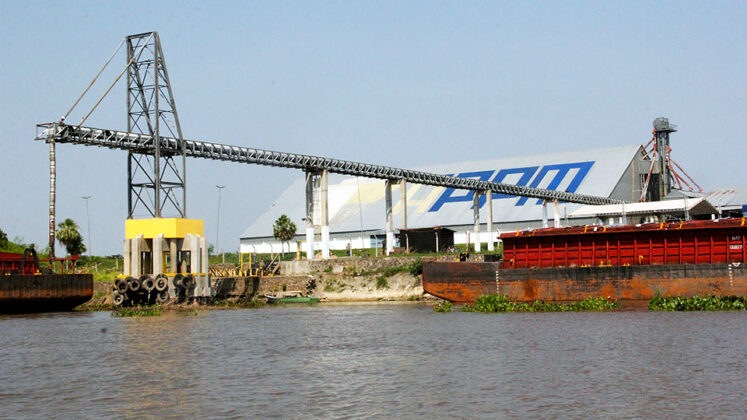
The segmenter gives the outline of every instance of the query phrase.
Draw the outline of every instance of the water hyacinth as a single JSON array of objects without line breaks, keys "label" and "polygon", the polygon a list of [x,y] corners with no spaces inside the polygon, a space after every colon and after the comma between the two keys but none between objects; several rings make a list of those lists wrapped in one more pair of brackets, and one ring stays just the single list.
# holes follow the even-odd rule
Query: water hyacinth
[{"label": "water hyacinth", "polygon": [[747,297],[731,296],[696,296],[688,298],[679,296],[669,297],[657,296],[650,301],[648,306],[650,310],[657,311],[722,311],[745,310],[747,307]]},{"label": "water hyacinth", "polygon": [[434,311],[444,313],[451,312],[453,311],[451,302],[447,301],[441,301],[435,306],[434,307]]},{"label": "water hyacinth", "polygon": [[157,307],[153,307],[147,308],[119,308],[111,312],[111,317],[138,317],[155,316],[159,316],[162,314],[162,310]]},{"label": "water hyacinth", "polygon": [[588,298],[582,301],[568,304],[560,304],[547,302],[538,300],[533,302],[511,302],[507,295],[493,294],[495,295],[481,295],[473,304],[463,306],[459,311],[466,312],[483,312],[487,313],[504,312],[554,312],[577,311],[604,311],[619,308],[619,304],[614,301],[599,297]]}]

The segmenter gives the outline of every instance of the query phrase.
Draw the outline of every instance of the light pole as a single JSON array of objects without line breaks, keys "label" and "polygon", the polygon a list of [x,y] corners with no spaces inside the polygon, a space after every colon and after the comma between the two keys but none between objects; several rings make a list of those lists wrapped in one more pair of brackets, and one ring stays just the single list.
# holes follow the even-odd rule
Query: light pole
[{"label": "light pole", "polygon": [[[218,209],[216,227],[216,247],[218,251],[220,250],[219,241],[219,228],[220,218],[221,196],[221,192],[225,187],[225,185],[215,185],[218,190]],[[222,263],[225,263],[225,257],[226,256],[222,255]]]},{"label": "light pole", "polygon": [[88,241],[89,242],[88,249],[88,254],[90,258],[92,255],[92,243],[90,227],[90,220],[89,213],[88,200],[92,197],[90,196],[82,196],[81,198],[85,200],[86,214],[87,221]]}]

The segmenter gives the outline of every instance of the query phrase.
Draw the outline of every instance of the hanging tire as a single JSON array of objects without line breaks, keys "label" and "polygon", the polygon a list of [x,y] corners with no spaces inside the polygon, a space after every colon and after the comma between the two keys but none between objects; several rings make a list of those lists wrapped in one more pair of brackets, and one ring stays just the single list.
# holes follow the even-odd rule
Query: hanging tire
[{"label": "hanging tire", "polygon": [[117,306],[122,306],[126,299],[124,294],[119,293],[119,291],[115,291],[113,295],[113,304]]},{"label": "hanging tire", "polygon": [[168,291],[164,290],[157,293],[155,299],[156,303],[161,304],[165,303],[169,300],[169,296]]},{"label": "hanging tire", "polygon": [[182,274],[176,274],[173,280],[174,285],[178,288],[182,288],[183,286],[183,278],[184,278]]},{"label": "hanging tire", "polygon": [[168,286],[168,279],[164,274],[160,274],[156,276],[155,281],[155,290],[159,292],[161,292],[167,290]]},{"label": "hanging tire", "polygon": [[153,291],[155,288],[155,281],[152,277],[145,275],[144,275],[140,277],[141,286],[144,291],[149,292]]},{"label": "hanging tire", "polygon": [[135,293],[139,292],[141,289],[142,284],[141,283],[139,279],[134,278],[130,278],[128,282],[128,288],[130,292]]},{"label": "hanging tire", "polygon": [[196,284],[196,282],[193,276],[192,275],[188,275],[183,278],[183,284],[186,289],[190,290],[194,288]]},{"label": "hanging tire", "polygon": [[127,292],[128,288],[129,279],[131,279],[131,276],[126,279],[116,278],[114,283],[115,289],[118,292],[123,295]]}]

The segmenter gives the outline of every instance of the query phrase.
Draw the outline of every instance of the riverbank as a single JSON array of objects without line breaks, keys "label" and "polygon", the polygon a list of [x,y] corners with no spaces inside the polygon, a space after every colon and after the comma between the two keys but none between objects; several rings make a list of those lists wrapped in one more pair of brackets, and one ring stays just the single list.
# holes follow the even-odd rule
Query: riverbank
[{"label": "riverbank", "polygon": [[[299,261],[285,261],[280,263],[278,275],[258,277],[222,277],[211,279],[216,295],[212,304],[205,307],[239,307],[258,300],[264,295],[272,295],[282,292],[298,291],[302,294],[320,298],[322,302],[365,302],[438,300],[424,293],[422,286],[422,257],[391,257],[383,258],[347,257],[327,260]],[[94,283],[94,298],[78,308],[81,310],[109,310],[113,308],[113,283],[109,281],[100,281]],[[163,307],[191,307],[191,304],[168,303]]]}]

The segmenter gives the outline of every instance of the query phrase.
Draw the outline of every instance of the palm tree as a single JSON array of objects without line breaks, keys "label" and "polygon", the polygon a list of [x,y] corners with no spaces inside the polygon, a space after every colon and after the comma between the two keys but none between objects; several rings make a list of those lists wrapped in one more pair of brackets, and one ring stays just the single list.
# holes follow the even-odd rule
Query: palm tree
[{"label": "palm tree", "polygon": [[64,222],[58,224],[58,228],[55,234],[56,239],[65,247],[69,255],[79,255],[86,251],[86,247],[83,243],[82,235],[78,232],[79,227],[72,219],[68,218],[63,221]]},{"label": "palm tree", "polygon": [[[292,239],[295,236],[297,228],[295,224],[289,219],[287,215],[283,214],[276,220],[273,226],[273,236],[284,243],[286,243]],[[284,248],[283,253],[285,254]]]}]

